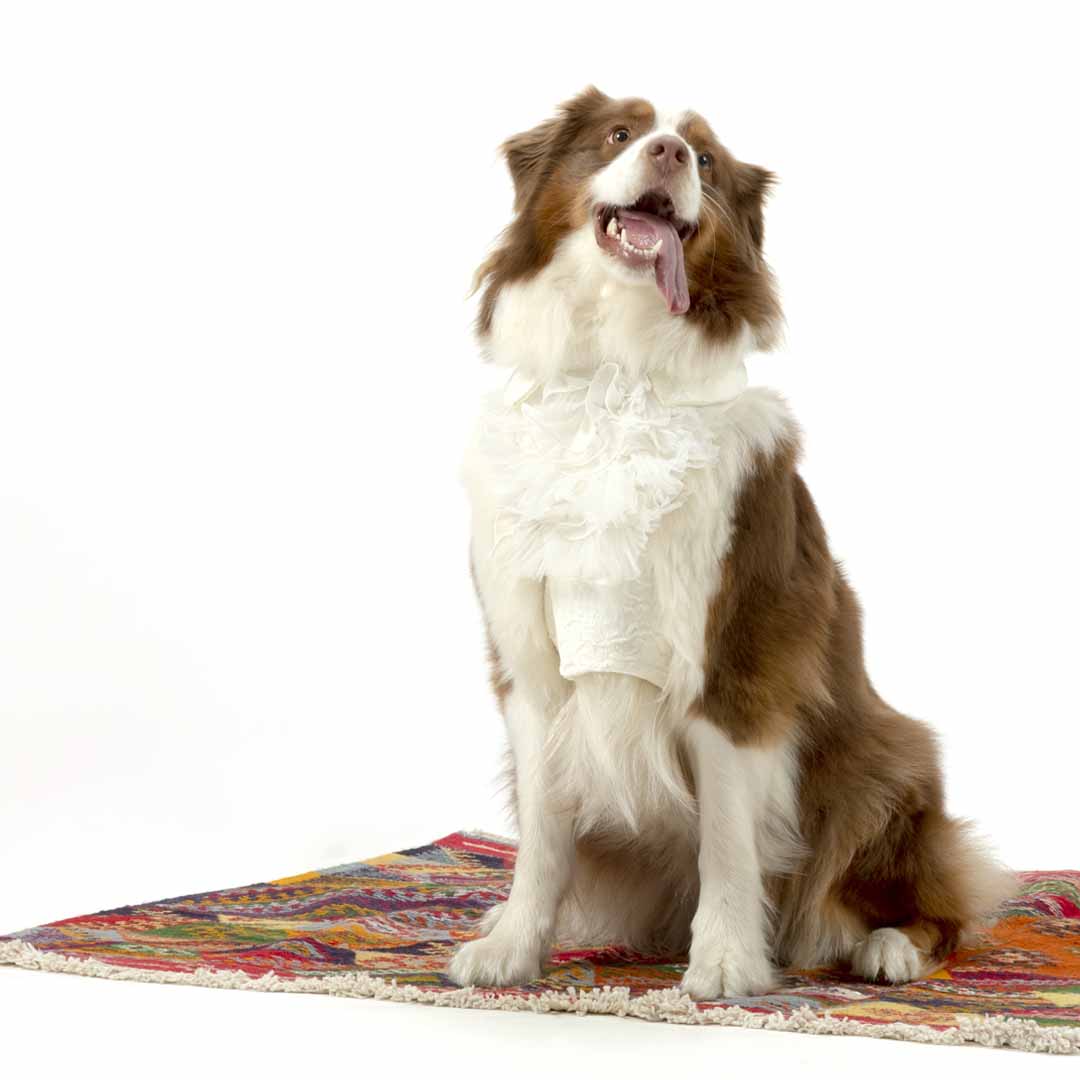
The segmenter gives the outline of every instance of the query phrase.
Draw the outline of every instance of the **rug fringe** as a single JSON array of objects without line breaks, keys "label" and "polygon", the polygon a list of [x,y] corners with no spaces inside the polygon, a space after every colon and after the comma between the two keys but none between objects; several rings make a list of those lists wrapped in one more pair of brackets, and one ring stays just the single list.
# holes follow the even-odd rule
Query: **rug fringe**
[{"label": "rug fringe", "polygon": [[193,972],[151,971],[38,950],[24,941],[0,942],[0,963],[31,969],[134,982],[176,984],[267,992],[308,993],[430,1004],[435,1006],[542,1013],[609,1014],[648,1020],[818,1034],[863,1036],[944,1045],[972,1044],[1054,1054],[1080,1053],[1080,1028],[1045,1027],[1031,1020],[998,1015],[956,1014],[956,1026],[942,1029],[899,1022],[873,1023],[819,1015],[806,1006],[788,1016],[756,1013],[737,1006],[701,1010],[690,997],[675,990],[653,990],[632,998],[627,988],[602,987],[584,990],[551,991],[519,996],[496,995],[472,988],[438,991],[398,985],[396,981],[358,973],[284,979],[272,973],[257,977],[238,972],[201,968]]}]

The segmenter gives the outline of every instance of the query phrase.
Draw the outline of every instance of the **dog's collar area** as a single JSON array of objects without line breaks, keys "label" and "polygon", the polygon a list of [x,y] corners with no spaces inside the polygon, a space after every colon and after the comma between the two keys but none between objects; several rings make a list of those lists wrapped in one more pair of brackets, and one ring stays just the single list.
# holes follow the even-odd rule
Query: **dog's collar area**
[{"label": "dog's collar area", "polygon": [[702,407],[727,403],[738,397],[747,386],[748,378],[745,363],[739,360],[721,373],[696,380],[675,379],[663,373],[657,373],[649,377],[653,390],[660,401],[667,406],[693,406]]},{"label": "dog's collar area", "polygon": [[[627,379],[633,383],[639,383],[665,407],[706,407],[727,404],[737,398],[747,386],[748,378],[745,364],[741,359],[728,364],[722,372],[699,378],[678,378],[659,372]],[[599,370],[609,367],[621,372],[618,364],[609,363],[594,371],[570,371],[543,378],[518,368],[514,369],[506,383],[503,394],[503,403],[509,409],[523,403],[542,387],[556,393],[566,390],[585,387],[593,382]]]}]

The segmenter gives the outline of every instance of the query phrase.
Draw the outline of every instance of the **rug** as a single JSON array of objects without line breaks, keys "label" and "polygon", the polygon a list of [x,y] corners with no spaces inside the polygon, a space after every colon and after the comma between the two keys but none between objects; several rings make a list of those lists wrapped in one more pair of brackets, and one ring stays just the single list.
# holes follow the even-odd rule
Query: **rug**
[{"label": "rug", "polygon": [[545,977],[527,986],[496,990],[458,989],[444,975],[450,951],[473,935],[484,911],[507,896],[515,855],[513,843],[484,833],[456,832],[426,846],[274,881],[140,904],[63,920],[0,937],[0,963],[109,978],[282,992],[322,993],[472,1008],[607,1014],[661,1021],[870,1036],[946,1044],[976,1044],[1055,1053],[1080,1052],[1080,871],[1021,873],[1021,894],[1005,905],[1002,919],[979,948],[955,952],[940,971],[921,981],[898,987],[873,985],[836,971],[789,973],[776,993],[697,1004],[677,989],[684,965],[671,957],[649,957],[613,948],[556,951]]}]

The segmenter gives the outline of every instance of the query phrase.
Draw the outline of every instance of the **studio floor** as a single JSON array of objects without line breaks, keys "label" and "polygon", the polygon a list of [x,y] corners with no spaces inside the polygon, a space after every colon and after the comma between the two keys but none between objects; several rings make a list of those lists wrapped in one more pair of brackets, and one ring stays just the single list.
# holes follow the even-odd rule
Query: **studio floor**
[{"label": "studio floor", "polygon": [[713,1028],[690,1028],[605,1017],[541,1016],[464,1011],[394,1003],[113,982],[0,968],[0,1000],[6,1059],[21,1064],[9,1076],[141,1077],[375,1075],[374,1069],[404,1077],[431,1075],[454,1077],[591,1075],[646,1076],[672,1074],[733,1076],[745,1068],[781,1075],[787,1068],[827,1069],[832,1076],[943,1076],[958,1070],[977,1071],[981,1080],[1010,1076],[1075,1075],[1076,1059],[967,1047],[936,1047],[851,1037],[832,1037]]}]

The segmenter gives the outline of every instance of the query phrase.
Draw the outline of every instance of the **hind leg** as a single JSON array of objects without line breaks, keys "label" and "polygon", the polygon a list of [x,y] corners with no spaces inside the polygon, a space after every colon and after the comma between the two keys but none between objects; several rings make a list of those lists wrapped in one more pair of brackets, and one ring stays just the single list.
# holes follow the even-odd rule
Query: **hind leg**
[{"label": "hind leg", "polygon": [[992,918],[997,905],[1011,892],[1015,881],[979,848],[966,826],[933,810],[895,823],[885,847],[893,852],[889,871],[881,864],[879,851],[862,852],[842,888],[845,899],[873,929],[850,950],[851,970],[869,980],[901,983],[923,978],[941,966],[946,957],[979,926]]},{"label": "hind leg", "polygon": [[940,937],[935,927],[927,924],[915,924],[907,927],[882,927],[873,931],[855,946],[850,955],[850,965],[853,972],[868,980],[897,984],[916,980],[925,976],[935,969],[936,940]]}]

